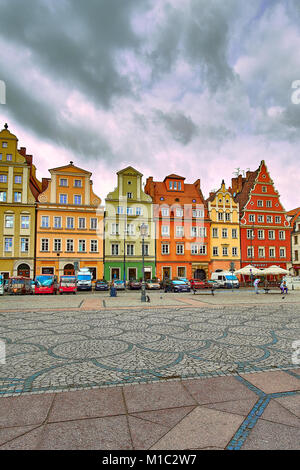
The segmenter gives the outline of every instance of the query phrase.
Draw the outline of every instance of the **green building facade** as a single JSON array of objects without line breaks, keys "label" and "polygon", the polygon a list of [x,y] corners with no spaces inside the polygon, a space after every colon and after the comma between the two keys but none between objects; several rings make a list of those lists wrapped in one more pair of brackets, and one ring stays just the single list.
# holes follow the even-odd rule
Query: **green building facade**
[{"label": "green building facade", "polygon": [[[117,173],[118,177],[118,184],[114,191],[108,194],[105,201],[104,242],[104,278],[107,280],[119,279],[128,281],[132,279],[142,279],[143,275],[143,244],[144,246],[144,263],[145,279],[155,278],[155,226],[153,220],[153,207],[152,198],[143,191],[142,184],[142,174],[130,166]],[[141,227],[146,225],[146,234],[142,238],[141,231]]]}]

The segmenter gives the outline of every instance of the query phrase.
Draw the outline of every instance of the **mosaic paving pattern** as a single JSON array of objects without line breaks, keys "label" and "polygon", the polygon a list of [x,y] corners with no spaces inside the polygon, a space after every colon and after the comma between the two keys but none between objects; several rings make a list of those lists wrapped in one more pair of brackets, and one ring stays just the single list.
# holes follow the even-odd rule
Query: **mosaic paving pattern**
[{"label": "mosaic paving pattern", "polygon": [[0,339],[6,342],[6,365],[0,365],[0,395],[5,396],[16,394],[66,390],[162,380],[174,378],[203,377],[251,372],[277,368],[286,369],[296,367],[292,363],[292,342],[300,339],[300,305],[287,305],[283,306],[273,306],[225,307],[220,309],[174,308],[166,309],[87,312],[72,311],[0,313]]}]

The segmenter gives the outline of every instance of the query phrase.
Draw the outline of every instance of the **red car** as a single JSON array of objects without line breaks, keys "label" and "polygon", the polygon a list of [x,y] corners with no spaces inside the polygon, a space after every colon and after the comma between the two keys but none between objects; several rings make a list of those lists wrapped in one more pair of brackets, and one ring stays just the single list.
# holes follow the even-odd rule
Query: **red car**
[{"label": "red car", "polygon": [[199,289],[204,289],[211,288],[211,286],[206,280],[192,279],[190,280],[191,288],[192,290]]},{"label": "red car", "polygon": [[59,292],[62,296],[63,293],[71,293],[76,294],[77,292],[77,283],[76,276],[69,276],[65,275],[60,277]]}]

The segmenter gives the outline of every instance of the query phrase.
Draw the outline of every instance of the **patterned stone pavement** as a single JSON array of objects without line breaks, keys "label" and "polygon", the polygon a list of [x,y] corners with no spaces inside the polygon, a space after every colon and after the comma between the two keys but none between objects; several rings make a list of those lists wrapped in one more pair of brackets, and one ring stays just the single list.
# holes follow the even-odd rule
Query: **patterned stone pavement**
[{"label": "patterned stone pavement", "polygon": [[292,362],[292,342],[300,339],[300,306],[296,304],[268,305],[183,307],[89,311],[72,310],[64,311],[27,311],[0,313],[0,339],[6,343],[6,364],[0,365],[0,449],[270,449],[299,449],[300,435],[300,368]]}]

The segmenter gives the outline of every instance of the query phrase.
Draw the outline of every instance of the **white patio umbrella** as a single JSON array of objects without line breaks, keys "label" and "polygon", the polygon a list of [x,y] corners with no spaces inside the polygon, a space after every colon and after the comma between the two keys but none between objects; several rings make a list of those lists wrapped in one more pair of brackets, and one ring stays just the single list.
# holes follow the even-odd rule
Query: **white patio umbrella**
[{"label": "white patio umbrella", "polygon": [[272,275],[289,274],[289,271],[282,268],[278,266],[274,265],[273,265],[261,271],[263,275],[268,275],[268,274]]},{"label": "white patio umbrella", "polygon": [[234,272],[235,276],[237,274],[246,275],[248,276],[252,274],[253,276],[262,275],[262,273],[263,271],[251,265],[248,265]]}]

